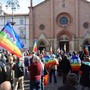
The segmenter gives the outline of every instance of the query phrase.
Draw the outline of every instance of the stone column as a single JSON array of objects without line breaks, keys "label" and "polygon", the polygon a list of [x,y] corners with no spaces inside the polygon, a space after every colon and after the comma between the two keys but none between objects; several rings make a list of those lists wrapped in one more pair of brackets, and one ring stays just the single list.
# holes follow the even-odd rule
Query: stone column
[{"label": "stone column", "polygon": [[72,52],[74,51],[74,41],[73,40],[69,42],[69,51]]},{"label": "stone column", "polygon": [[51,32],[51,37],[54,37],[54,0],[50,0],[50,4],[51,4],[50,6],[51,12],[50,11],[51,15],[50,18],[51,16],[51,29],[50,34]]},{"label": "stone column", "polygon": [[32,0],[31,0],[30,4],[29,13],[29,47],[31,51],[33,47],[33,40],[34,32],[33,34],[34,28],[34,26],[33,19],[34,21],[33,16],[33,11]]},{"label": "stone column", "polygon": [[80,27],[80,23],[79,16],[79,0],[75,0],[75,22],[76,22],[74,26],[75,26],[75,31],[76,37],[79,37],[80,35],[80,31],[79,33],[80,29],[79,31]]},{"label": "stone column", "polygon": [[58,47],[57,40],[57,38],[55,38],[54,41],[54,50],[56,51]]}]

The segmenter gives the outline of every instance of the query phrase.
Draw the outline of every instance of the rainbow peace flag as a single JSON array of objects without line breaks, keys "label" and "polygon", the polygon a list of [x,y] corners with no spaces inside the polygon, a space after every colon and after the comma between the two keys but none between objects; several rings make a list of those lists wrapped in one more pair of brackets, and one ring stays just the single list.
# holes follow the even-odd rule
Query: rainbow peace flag
[{"label": "rainbow peace flag", "polygon": [[53,53],[52,46],[50,48],[50,53]]},{"label": "rainbow peace flag", "polygon": [[79,57],[77,56],[72,56],[71,60],[70,60],[72,71],[79,71],[81,65],[81,61]]},{"label": "rainbow peace flag", "polygon": [[37,41],[35,39],[34,44],[33,51],[32,52],[36,53],[37,51]]},{"label": "rainbow peace flag", "polygon": [[47,56],[42,57],[44,58],[46,64],[50,59],[50,58],[51,57]]},{"label": "rainbow peace flag", "polygon": [[0,46],[1,46],[7,50],[11,53],[16,55],[18,58],[22,57],[22,53],[21,53],[20,49],[24,47],[24,45],[17,34],[16,33],[9,22],[8,22],[0,32]]},{"label": "rainbow peace flag", "polygon": [[43,57],[45,61],[45,67],[48,68],[49,66],[49,68],[53,66],[53,65],[57,65],[58,64],[58,60],[55,58],[50,58],[49,56],[45,56]]},{"label": "rainbow peace flag", "polygon": [[89,55],[88,45],[86,45],[84,49],[85,54],[88,55]]}]

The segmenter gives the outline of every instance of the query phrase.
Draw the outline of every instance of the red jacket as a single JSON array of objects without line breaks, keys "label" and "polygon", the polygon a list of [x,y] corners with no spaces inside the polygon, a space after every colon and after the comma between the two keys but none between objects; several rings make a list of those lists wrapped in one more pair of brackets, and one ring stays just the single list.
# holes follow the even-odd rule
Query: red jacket
[{"label": "red jacket", "polygon": [[30,80],[40,80],[41,79],[42,71],[42,66],[40,62],[36,62],[32,63],[29,67],[30,75]]}]

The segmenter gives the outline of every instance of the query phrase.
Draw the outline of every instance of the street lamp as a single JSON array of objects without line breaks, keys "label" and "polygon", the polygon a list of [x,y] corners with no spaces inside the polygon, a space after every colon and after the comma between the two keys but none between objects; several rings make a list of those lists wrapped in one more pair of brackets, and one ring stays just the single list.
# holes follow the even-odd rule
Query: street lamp
[{"label": "street lamp", "polygon": [[20,9],[18,8],[20,7],[19,4],[18,0],[8,0],[6,4],[6,8],[7,8],[11,7],[12,13],[12,20],[11,24],[14,25],[16,23],[13,21],[14,13],[13,13],[16,9]]}]

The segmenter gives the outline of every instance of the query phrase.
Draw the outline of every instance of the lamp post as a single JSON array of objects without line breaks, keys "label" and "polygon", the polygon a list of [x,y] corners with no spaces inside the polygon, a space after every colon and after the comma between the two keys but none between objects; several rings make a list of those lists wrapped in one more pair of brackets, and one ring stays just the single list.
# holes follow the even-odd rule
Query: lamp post
[{"label": "lamp post", "polygon": [[20,5],[19,7],[19,3],[18,0],[8,0],[6,4],[6,8],[9,8],[10,7],[12,11],[12,22],[11,20],[12,27],[15,23],[13,20],[14,15],[14,11],[17,9],[19,9]]}]

